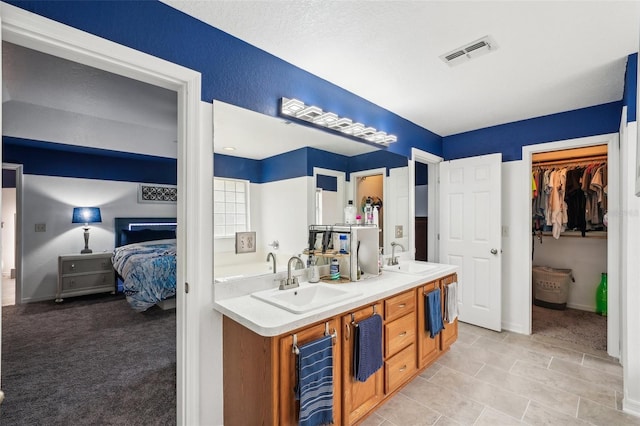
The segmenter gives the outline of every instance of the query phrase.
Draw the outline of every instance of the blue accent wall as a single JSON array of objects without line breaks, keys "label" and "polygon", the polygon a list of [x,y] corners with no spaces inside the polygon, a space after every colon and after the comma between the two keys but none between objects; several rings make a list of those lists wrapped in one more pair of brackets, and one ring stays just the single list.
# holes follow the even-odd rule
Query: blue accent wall
[{"label": "blue accent wall", "polygon": [[389,169],[401,167],[406,167],[408,164],[408,158],[404,156],[392,153],[392,152],[379,150],[369,153],[351,157],[349,173],[385,167],[387,170],[387,177],[389,174]]},{"label": "blue accent wall", "polygon": [[409,157],[412,146],[442,156],[442,142],[440,136],[339,87],[290,64],[249,44],[155,0],[95,1],[91,0],[29,1],[8,0],[7,3],[76,28],[200,72],[202,76],[202,100],[208,102],[215,99],[272,116],[277,116],[279,100],[283,97],[293,97],[397,136],[398,142],[390,146],[387,150]]},{"label": "blue accent wall", "polygon": [[322,168],[348,173],[351,160],[354,157],[348,157],[343,155],[331,153],[329,152],[313,148],[307,148],[308,154],[307,175],[312,176],[314,167]]},{"label": "blue accent wall", "polygon": [[316,178],[316,187],[324,190],[325,191],[330,191],[337,192],[337,178],[334,176],[330,176],[318,174]]},{"label": "blue accent wall", "polygon": [[214,154],[213,163],[214,161],[214,176],[223,178],[242,179],[248,180],[252,182],[261,182],[262,174],[262,166],[260,161],[238,157],[219,154]]},{"label": "blue accent wall", "polygon": [[2,172],[2,188],[16,188],[16,170],[12,169],[3,169]]},{"label": "blue accent wall", "polygon": [[638,54],[636,53],[628,56],[625,75],[625,83],[623,97],[623,104],[627,106],[627,122],[633,122],[637,120],[636,115],[637,103],[637,88],[638,80],[637,76],[638,68]]},{"label": "blue accent wall", "polygon": [[3,136],[2,153],[3,161],[10,163],[22,164],[24,174],[68,177],[119,181],[153,183],[175,185],[177,181],[177,163],[175,159],[69,145]]},{"label": "blue accent wall", "polygon": [[428,183],[428,165],[420,162],[416,162],[415,165],[415,181],[414,183],[416,186],[421,185],[427,185]]},{"label": "blue accent wall", "polygon": [[605,104],[526,120],[525,120],[444,137],[443,142],[443,154],[445,160],[449,160],[493,153],[502,153],[502,161],[512,161],[522,159],[522,146],[582,137],[618,132],[619,128],[622,109],[622,101]]},{"label": "blue accent wall", "polygon": [[214,154],[214,176],[224,178],[245,179],[255,183],[265,183],[305,176],[313,176],[313,168],[318,167],[346,173],[348,180],[349,173],[385,167],[387,171],[392,168],[408,166],[408,161],[406,157],[381,150],[350,157],[313,148],[306,147],[261,160],[254,160],[220,154]]}]

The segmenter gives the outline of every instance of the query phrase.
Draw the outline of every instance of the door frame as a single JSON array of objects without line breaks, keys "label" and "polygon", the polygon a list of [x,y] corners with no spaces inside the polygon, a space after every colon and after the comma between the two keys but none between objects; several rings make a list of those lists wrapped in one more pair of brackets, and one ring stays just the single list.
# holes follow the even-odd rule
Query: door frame
[{"label": "door frame", "polygon": [[[532,155],[536,153],[554,151],[598,145],[607,145],[608,161],[608,202],[611,210],[619,209],[620,192],[619,181],[616,172],[620,170],[619,147],[619,135],[615,133],[523,146],[522,155],[524,176],[522,182],[530,182],[532,171]],[[619,312],[620,288],[620,274],[618,266],[620,261],[620,252],[618,243],[621,237],[620,232],[620,215],[610,214],[608,218],[607,251],[608,295],[608,312]],[[524,329],[528,334],[532,333],[532,261],[529,247],[527,267],[523,269],[523,274],[518,281],[527,284],[526,293],[528,313],[523,319]],[[607,351],[610,356],[620,358],[620,319],[618,315],[609,315],[607,322]],[[527,211],[527,217],[522,222],[521,235],[531,235],[531,227],[532,207],[529,191],[521,191],[521,201],[528,206],[520,211]]]},{"label": "door frame", "polygon": [[313,194],[312,205],[311,203],[310,213],[314,219],[307,222],[316,224],[318,206],[316,201],[317,181],[317,176],[322,175],[336,177],[337,185],[336,191],[337,193],[338,201],[341,205],[340,213],[341,213],[346,205],[346,190],[345,192],[346,173],[344,172],[328,169],[317,167],[313,167],[313,176],[312,183],[313,187],[312,190],[308,191],[308,194]]},{"label": "door frame", "polygon": [[22,253],[22,245],[23,234],[22,223],[23,201],[23,165],[12,163],[2,163],[2,169],[14,170],[16,174],[16,208],[15,231],[15,304],[22,304]]},{"label": "door frame", "polygon": [[176,323],[177,424],[200,424],[200,306],[209,302],[205,296],[212,292],[204,286],[211,286],[212,276],[210,265],[213,253],[211,243],[207,244],[205,235],[211,235],[212,223],[212,162],[213,148],[211,143],[200,143],[200,112],[201,76],[198,72],[26,11],[17,7],[1,3],[2,40],[130,78],[176,91],[178,95],[177,174],[178,191],[177,220],[179,224],[177,234],[177,249],[182,255],[177,259]]},{"label": "door frame", "polygon": [[[359,200],[356,200],[357,184],[357,178],[379,175],[382,175],[383,189],[383,202],[386,206],[388,200],[386,200],[388,194],[387,179],[387,168],[385,167],[366,170],[350,173],[349,176],[351,184],[351,196],[357,209],[359,205]],[[393,240],[390,236],[388,227],[389,219],[389,214],[383,214],[383,243],[385,247],[384,254],[388,253],[386,246]]]},{"label": "door frame", "polygon": [[415,259],[415,161],[428,165],[428,218],[429,216],[427,231],[430,237],[427,242],[428,261],[433,262],[439,262],[439,210],[438,206],[439,188],[439,165],[444,159],[438,156],[416,148],[411,148],[411,157],[408,162],[409,172],[409,250],[412,259]]}]

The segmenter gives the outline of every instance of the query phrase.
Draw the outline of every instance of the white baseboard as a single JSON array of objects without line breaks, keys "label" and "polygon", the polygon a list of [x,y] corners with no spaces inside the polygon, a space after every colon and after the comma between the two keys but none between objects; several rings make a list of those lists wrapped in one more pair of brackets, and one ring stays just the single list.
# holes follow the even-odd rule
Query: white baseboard
[{"label": "white baseboard", "polygon": [[623,411],[626,413],[636,416],[640,417],[640,401],[630,400],[629,398],[625,397],[622,402]]},{"label": "white baseboard", "polygon": [[567,303],[567,307],[573,309],[586,311],[591,312],[596,312],[596,310],[595,306],[591,305],[576,304],[572,303]]},{"label": "white baseboard", "polygon": [[520,334],[529,334],[529,331],[524,329],[524,326],[521,324],[510,322],[502,322],[501,326],[503,331],[508,331]]}]

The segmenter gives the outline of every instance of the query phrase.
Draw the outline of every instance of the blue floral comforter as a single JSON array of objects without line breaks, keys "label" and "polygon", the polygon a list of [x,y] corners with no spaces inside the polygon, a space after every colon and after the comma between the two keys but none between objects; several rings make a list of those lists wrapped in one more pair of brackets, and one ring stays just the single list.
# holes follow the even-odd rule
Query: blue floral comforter
[{"label": "blue floral comforter", "polygon": [[176,239],[162,240],[130,244],[116,248],[112,260],[114,268],[124,280],[123,285],[124,292],[129,303],[137,311],[143,311],[160,301],[176,295]]}]

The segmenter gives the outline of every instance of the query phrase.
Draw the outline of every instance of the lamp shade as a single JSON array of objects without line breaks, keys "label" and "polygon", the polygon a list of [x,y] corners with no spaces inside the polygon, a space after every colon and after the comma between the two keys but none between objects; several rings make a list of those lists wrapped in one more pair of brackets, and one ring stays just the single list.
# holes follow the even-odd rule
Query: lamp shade
[{"label": "lamp shade", "polygon": [[96,207],[75,207],[73,210],[72,223],[93,223],[102,222],[101,217],[100,208]]}]

